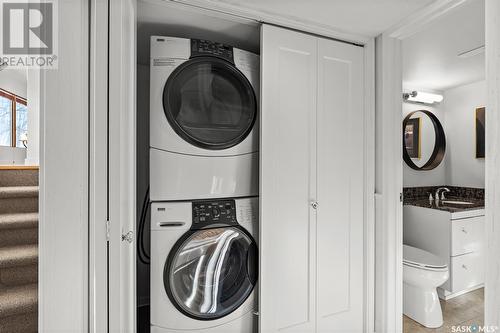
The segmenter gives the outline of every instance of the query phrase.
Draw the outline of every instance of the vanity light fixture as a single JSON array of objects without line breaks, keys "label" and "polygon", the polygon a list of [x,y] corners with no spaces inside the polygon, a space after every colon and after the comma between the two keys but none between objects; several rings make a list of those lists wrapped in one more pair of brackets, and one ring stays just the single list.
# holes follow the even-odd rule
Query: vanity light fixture
[{"label": "vanity light fixture", "polygon": [[403,93],[403,97],[404,101],[414,102],[418,103],[429,104],[439,103],[443,101],[443,95],[431,93],[422,92],[418,91],[413,91],[409,93]]}]

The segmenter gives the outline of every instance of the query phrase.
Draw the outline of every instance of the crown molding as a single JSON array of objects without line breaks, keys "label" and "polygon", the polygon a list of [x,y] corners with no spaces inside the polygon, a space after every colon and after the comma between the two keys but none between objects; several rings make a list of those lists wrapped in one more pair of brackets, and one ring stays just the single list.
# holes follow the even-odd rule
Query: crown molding
[{"label": "crown molding", "polygon": [[193,1],[164,0],[138,0],[138,2],[150,4],[167,8],[171,8],[178,9],[192,13],[202,13],[208,16],[221,19],[227,21],[235,22],[250,25],[256,26],[261,25],[259,21],[250,18],[227,13],[194,4]]}]

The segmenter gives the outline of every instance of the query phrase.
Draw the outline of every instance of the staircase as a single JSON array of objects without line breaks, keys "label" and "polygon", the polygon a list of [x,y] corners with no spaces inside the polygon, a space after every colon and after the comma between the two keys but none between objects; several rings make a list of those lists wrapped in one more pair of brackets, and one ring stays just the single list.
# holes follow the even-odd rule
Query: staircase
[{"label": "staircase", "polygon": [[0,170],[0,333],[21,333],[37,332],[37,314],[38,244],[38,169],[7,169],[3,166]]}]

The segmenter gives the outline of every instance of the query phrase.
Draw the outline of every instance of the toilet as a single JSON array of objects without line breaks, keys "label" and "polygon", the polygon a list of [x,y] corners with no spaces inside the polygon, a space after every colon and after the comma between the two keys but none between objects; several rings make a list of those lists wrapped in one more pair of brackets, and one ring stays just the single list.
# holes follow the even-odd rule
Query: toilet
[{"label": "toilet", "polygon": [[443,326],[443,319],[441,307],[436,288],[448,280],[449,274],[447,264],[445,260],[431,253],[415,247],[403,245],[403,313],[410,318],[424,326],[430,328],[437,328]]}]

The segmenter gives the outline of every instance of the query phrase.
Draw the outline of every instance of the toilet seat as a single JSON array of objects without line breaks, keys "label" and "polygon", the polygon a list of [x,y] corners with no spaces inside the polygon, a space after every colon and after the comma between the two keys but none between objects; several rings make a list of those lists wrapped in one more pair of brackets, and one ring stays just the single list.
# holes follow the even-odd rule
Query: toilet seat
[{"label": "toilet seat", "polygon": [[413,247],[408,245],[403,245],[403,264],[409,266],[417,268],[422,269],[433,271],[444,271],[448,270],[446,261],[439,257],[431,253],[418,248]]},{"label": "toilet seat", "polygon": [[437,287],[448,281],[449,273],[447,265],[447,261],[427,251],[403,244],[403,313],[410,318],[428,328],[437,328],[443,326],[443,319],[441,307],[437,291]]}]

